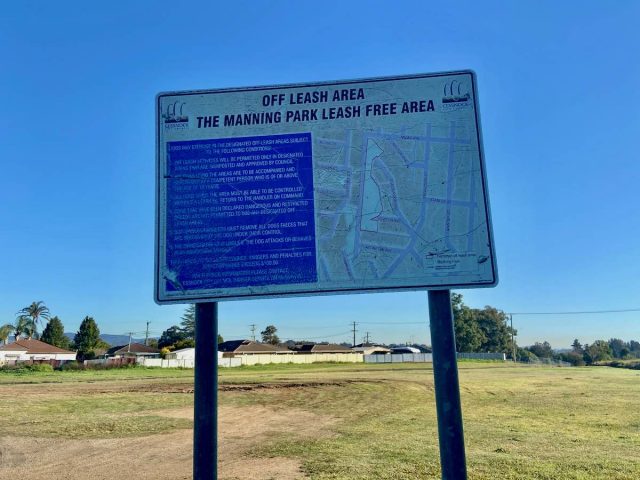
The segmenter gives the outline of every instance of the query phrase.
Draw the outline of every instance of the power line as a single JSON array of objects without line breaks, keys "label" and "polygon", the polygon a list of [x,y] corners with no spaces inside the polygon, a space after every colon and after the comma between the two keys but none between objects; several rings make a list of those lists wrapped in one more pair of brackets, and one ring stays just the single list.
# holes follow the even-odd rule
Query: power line
[{"label": "power line", "polygon": [[640,312],[640,308],[633,308],[629,309],[605,310],[581,311],[567,311],[545,312],[512,312],[508,314],[512,315],[565,315],[588,314],[596,314],[617,313]]},{"label": "power line", "polygon": [[351,331],[347,331],[341,333],[329,335],[325,335],[312,337],[308,337],[304,336],[303,340],[312,340],[317,339],[330,338],[342,336],[352,333]]},{"label": "power line", "polygon": [[386,325],[390,326],[399,325],[427,325],[429,324],[425,321],[419,322],[391,322],[393,321],[385,322],[370,322],[366,321],[368,322],[359,322],[360,324],[371,325]]}]

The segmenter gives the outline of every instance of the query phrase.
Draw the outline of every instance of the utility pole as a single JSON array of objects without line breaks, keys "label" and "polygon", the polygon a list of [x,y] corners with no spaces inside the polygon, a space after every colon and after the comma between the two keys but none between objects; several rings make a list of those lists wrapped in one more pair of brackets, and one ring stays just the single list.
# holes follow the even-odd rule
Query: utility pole
[{"label": "utility pole", "polygon": [[516,361],[516,347],[514,338],[513,321],[513,316],[511,313],[510,316],[511,329],[512,347],[512,359],[515,364]]},{"label": "utility pole", "polygon": [[145,346],[148,346],[149,328],[149,326],[150,322],[148,320],[146,323],[145,344]]},{"label": "utility pole", "polygon": [[367,344],[369,344],[369,336],[370,332],[366,332],[366,337],[365,344],[369,345]]},{"label": "utility pole", "polygon": [[129,332],[129,339],[128,348],[127,352],[129,353],[130,351],[132,340],[132,336],[133,332]]},{"label": "utility pole", "polygon": [[352,322],[353,328],[353,347],[355,347],[356,343],[356,327],[357,323],[354,321]]},{"label": "utility pole", "polygon": [[256,329],[256,325],[254,324],[252,324],[250,325],[251,329],[252,339],[255,343],[256,339],[255,334]]}]

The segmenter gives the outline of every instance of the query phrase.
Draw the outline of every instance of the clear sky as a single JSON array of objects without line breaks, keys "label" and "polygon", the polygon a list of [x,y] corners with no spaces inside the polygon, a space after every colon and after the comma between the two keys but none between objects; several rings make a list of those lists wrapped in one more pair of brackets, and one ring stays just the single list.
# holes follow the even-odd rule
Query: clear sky
[{"label": "clear sky", "polygon": [[[0,116],[0,323],[13,322],[17,309],[41,299],[62,319],[67,331],[75,331],[85,314],[95,317],[103,333],[142,331],[148,320],[155,335],[179,320],[182,306],[157,306],[153,301],[155,129],[154,94],[163,91],[244,86],[470,69],[477,73],[500,284],[497,288],[463,291],[466,303],[477,308],[488,304],[512,312],[640,308],[640,165],[638,152],[640,135],[640,1],[595,2],[584,1],[452,2],[341,2],[162,2],[5,2],[0,13],[0,85],[2,112]],[[426,292],[412,292],[221,303],[220,332],[227,338],[248,337],[250,325],[276,324],[282,338],[321,337],[336,341],[350,341],[350,321],[360,322],[358,336],[369,330],[372,341],[429,343]],[[601,337],[640,338],[640,312],[608,315],[513,316],[521,344],[548,339],[554,347],[567,347],[575,336],[585,343]]]}]

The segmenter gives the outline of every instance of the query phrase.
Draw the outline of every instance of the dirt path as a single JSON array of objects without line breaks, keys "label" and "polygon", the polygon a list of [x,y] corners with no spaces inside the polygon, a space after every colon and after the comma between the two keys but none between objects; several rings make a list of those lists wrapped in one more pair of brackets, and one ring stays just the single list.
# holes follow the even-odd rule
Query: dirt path
[{"label": "dirt path", "polygon": [[[95,480],[129,478],[156,480],[174,480],[191,478],[192,458],[192,430],[182,430],[168,434],[131,438],[109,439],[84,439],[80,440],[22,437],[0,437],[0,478],[19,478],[23,480],[82,480],[90,478]],[[299,438],[328,434],[328,428],[336,420],[301,410],[290,409],[279,411],[257,406],[245,407],[221,407],[219,414],[219,470],[221,479],[287,480],[304,478],[298,460],[287,458],[253,458],[247,456],[247,452],[275,433],[284,433]],[[176,418],[192,418],[192,409],[185,408],[153,412],[159,415]]]}]

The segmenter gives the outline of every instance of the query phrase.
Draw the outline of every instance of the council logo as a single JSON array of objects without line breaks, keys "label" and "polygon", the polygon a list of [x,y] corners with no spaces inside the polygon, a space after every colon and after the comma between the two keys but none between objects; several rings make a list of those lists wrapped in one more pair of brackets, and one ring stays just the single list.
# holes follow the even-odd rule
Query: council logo
[{"label": "council logo", "polygon": [[189,117],[184,112],[185,102],[177,101],[168,105],[165,112],[161,115],[164,120],[165,129],[187,129],[189,125]]},{"label": "council logo", "polygon": [[456,110],[472,106],[471,105],[471,96],[465,84],[456,79],[444,84],[442,103],[442,111],[449,111]]}]

